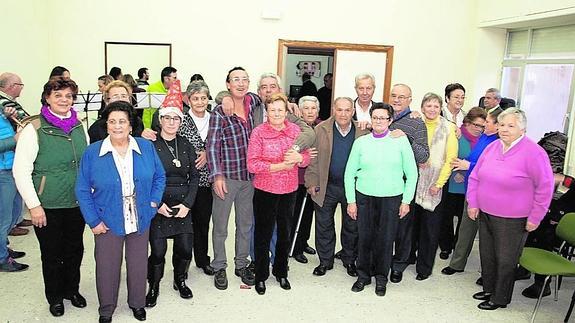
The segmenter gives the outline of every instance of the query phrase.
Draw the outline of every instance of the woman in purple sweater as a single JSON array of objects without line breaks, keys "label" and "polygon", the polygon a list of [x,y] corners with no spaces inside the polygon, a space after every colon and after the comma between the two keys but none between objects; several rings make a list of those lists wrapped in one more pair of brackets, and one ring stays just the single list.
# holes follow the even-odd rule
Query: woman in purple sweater
[{"label": "woman in purple sweater", "polygon": [[526,119],[524,112],[516,108],[510,108],[501,113],[498,117],[500,139],[495,141],[485,149],[470,176],[467,190],[468,214],[472,220],[480,218],[479,238],[483,283],[483,291],[473,295],[474,299],[484,301],[477,306],[484,310],[494,310],[498,308],[504,308],[510,303],[514,285],[514,273],[528,233],[536,229],[546,213],[553,195],[554,180],[549,158],[543,149],[525,135]]}]

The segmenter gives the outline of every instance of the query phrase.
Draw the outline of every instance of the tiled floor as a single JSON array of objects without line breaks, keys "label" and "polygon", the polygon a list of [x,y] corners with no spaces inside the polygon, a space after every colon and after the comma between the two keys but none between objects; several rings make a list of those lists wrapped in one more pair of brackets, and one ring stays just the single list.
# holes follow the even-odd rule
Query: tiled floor
[{"label": "tiled floor", "polygon": [[[181,299],[171,287],[171,269],[167,266],[157,307],[148,310],[148,322],[242,322],[246,321],[263,322],[403,322],[528,322],[536,300],[525,299],[520,293],[532,281],[517,281],[512,302],[508,308],[489,312],[476,309],[478,302],[470,296],[481,289],[474,283],[478,275],[478,253],[476,249],[472,253],[466,272],[450,276],[441,275],[440,271],[448,262],[437,258],[434,273],[428,280],[420,282],[415,280],[415,266],[409,266],[400,284],[389,284],[386,297],[375,296],[374,283],[358,294],[350,291],[354,278],[348,276],[338,260],[334,269],[322,277],[312,276],[312,270],[318,263],[317,256],[311,256],[309,264],[304,265],[291,260],[289,277],[293,289],[285,292],[273,278],[267,281],[267,293],[263,296],[257,295],[253,289],[239,289],[240,280],[233,275],[233,268],[228,268],[229,288],[225,291],[216,290],[213,284],[213,278],[205,275],[198,269],[192,266],[188,282],[194,293],[194,298],[190,300]],[[27,236],[11,238],[12,248],[28,252],[27,257],[20,259],[32,267],[27,271],[20,273],[0,273],[0,322],[97,322],[98,316],[97,309],[98,305],[95,287],[93,249],[93,237],[90,231],[85,230],[85,253],[82,269],[81,293],[87,298],[88,306],[84,309],[76,309],[65,300],[66,313],[63,317],[55,318],[51,316],[44,298],[38,242],[32,232]],[[575,286],[575,279],[564,279],[557,303],[551,297],[544,298],[536,322],[562,322]],[[118,305],[114,317],[114,322],[136,322],[126,303],[125,279],[121,286]],[[233,229],[228,244],[229,263],[233,265]],[[575,313],[571,320],[575,321]]]}]

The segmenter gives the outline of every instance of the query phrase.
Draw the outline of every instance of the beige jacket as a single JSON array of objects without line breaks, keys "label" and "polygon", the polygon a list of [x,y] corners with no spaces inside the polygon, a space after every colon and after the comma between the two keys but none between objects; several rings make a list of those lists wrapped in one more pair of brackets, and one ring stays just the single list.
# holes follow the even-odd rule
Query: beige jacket
[{"label": "beige jacket", "polygon": [[[329,173],[333,142],[334,117],[331,117],[317,125],[314,130],[316,135],[314,146],[318,149],[318,154],[316,158],[312,159],[311,163],[307,168],[305,174],[305,184],[306,188],[318,186],[321,188],[320,189],[315,196],[312,196],[312,200],[322,208],[325,197]],[[354,121],[355,131],[355,138],[357,138],[368,133],[368,130],[361,130],[357,127],[357,123]]]}]

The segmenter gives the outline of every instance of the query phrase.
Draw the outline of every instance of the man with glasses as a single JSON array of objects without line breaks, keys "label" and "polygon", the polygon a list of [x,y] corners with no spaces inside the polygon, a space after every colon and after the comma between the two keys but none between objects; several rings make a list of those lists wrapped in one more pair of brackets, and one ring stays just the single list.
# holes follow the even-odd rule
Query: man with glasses
[{"label": "man with glasses", "polygon": [[[392,106],[394,111],[394,118],[393,123],[389,126],[391,130],[399,129],[406,135],[412,147],[416,163],[421,166],[425,164],[429,157],[429,150],[427,136],[427,130],[425,124],[421,118],[410,118],[410,104],[412,101],[412,92],[409,86],[402,84],[397,84],[392,87],[389,102]],[[403,272],[409,264],[409,257],[411,252],[412,242],[412,234],[414,222],[413,204],[408,214],[399,221],[395,242],[395,250],[390,278],[391,283],[399,283],[402,279]]]},{"label": "man with glasses", "polygon": [[15,272],[27,269],[28,265],[17,263],[14,259],[23,257],[26,253],[11,250],[8,246],[8,235],[12,229],[20,229],[24,234],[28,233],[28,229],[18,228],[16,225],[21,217],[22,205],[22,199],[17,191],[12,171],[15,148],[18,137],[13,126],[10,122],[10,118],[14,117],[21,106],[14,100],[19,96],[23,86],[21,79],[17,75],[10,73],[4,73],[0,75],[0,185],[0,272]]},{"label": "man with glasses", "polygon": [[[147,93],[158,94],[167,94],[169,89],[172,85],[177,79],[177,70],[172,67],[164,67],[161,72],[161,80],[155,83],[150,84],[147,89]],[[157,109],[153,108],[146,108],[143,112],[142,120],[145,128],[151,128],[152,122],[152,117]]]}]

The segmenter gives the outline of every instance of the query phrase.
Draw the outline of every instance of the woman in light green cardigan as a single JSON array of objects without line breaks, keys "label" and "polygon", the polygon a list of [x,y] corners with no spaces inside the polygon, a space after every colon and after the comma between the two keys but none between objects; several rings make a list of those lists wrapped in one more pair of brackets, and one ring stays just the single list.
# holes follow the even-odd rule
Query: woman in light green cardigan
[{"label": "woman in light green cardigan", "polygon": [[412,149],[407,137],[403,136],[395,138],[389,134],[388,128],[392,121],[393,115],[393,108],[386,104],[379,103],[373,105],[370,111],[372,126],[372,134],[361,137],[354,142],[346,167],[344,180],[346,197],[348,202],[347,211],[350,217],[358,221],[359,240],[358,245],[358,278],[352,287],[352,292],[358,292],[371,283],[371,274],[372,262],[375,269],[376,286],[375,293],[379,296],[384,296],[386,292],[387,277],[390,270],[395,234],[400,218],[404,217],[409,211],[409,204],[414,196],[417,179],[417,168]]}]

